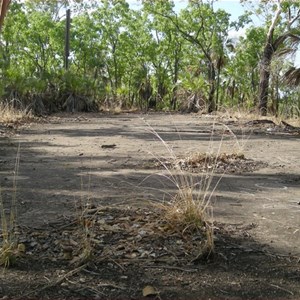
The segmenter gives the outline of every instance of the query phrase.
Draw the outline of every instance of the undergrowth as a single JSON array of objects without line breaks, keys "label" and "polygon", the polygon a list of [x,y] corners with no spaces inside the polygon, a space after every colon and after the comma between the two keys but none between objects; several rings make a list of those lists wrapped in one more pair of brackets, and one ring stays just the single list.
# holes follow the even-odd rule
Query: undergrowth
[{"label": "undergrowth", "polygon": [[18,109],[14,108],[12,104],[8,103],[0,103],[0,123],[12,123],[25,122],[30,120],[34,118],[32,112],[27,110],[28,109]]},{"label": "undergrowth", "polygon": [[289,110],[293,110],[297,113],[291,113],[284,110],[280,111],[277,115],[271,114],[266,115],[268,116],[262,116],[255,110],[250,110],[246,108],[245,109],[236,107],[234,108],[230,108],[220,107],[216,114],[219,118],[223,120],[242,121],[244,122],[252,120],[265,120],[265,119],[273,121],[275,124],[280,125],[282,121],[284,121],[296,127],[300,127],[300,111],[297,107],[293,106],[288,106]]}]

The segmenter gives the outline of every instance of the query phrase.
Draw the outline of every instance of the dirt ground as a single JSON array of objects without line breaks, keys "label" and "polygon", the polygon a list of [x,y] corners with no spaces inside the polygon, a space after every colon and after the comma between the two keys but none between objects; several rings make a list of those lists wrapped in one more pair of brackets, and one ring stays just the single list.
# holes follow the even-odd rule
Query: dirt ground
[{"label": "dirt ground", "polygon": [[[300,132],[277,126],[273,123],[250,122],[246,120],[201,115],[167,114],[158,113],[144,114],[124,113],[119,115],[91,114],[55,115],[30,124],[14,127],[0,126],[0,183],[5,211],[9,215],[13,181],[17,178],[18,237],[19,243],[25,246],[25,252],[17,258],[15,265],[0,273],[0,299],[83,299],[139,299],[144,297],[162,299],[300,299]],[[200,235],[166,230],[159,204],[167,201],[176,194],[176,187],[169,179],[168,172],[158,162],[162,162],[172,169],[172,154],[153,132],[154,131],[165,141],[176,155],[177,164],[184,164],[185,158],[193,154],[211,151],[228,154],[241,155],[237,161],[224,161],[215,172],[211,188],[222,178],[211,198],[214,209],[215,253],[205,259],[199,254]],[[202,165],[186,166],[185,172],[192,174],[195,183],[202,175]],[[18,176],[13,171],[19,147],[20,157]],[[93,221],[88,233],[84,232],[88,220]],[[91,216],[84,219],[84,228],[82,219],[83,211]],[[82,255],[90,246],[92,255]],[[177,173],[175,164],[172,172]]]}]

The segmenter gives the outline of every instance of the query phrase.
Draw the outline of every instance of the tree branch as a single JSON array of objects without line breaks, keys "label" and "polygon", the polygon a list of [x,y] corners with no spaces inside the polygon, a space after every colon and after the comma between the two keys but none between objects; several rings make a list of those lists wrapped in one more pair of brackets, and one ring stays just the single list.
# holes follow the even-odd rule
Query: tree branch
[{"label": "tree branch", "polygon": [[300,9],[299,9],[295,17],[290,20],[289,21],[289,26],[292,26],[294,22],[298,20],[300,17]]},{"label": "tree branch", "polygon": [[269,28],[267,36],[267,42],[270,43],[273,36],[273,33],[277,22],[282,11],[281,6],[281,0],[278,0],[277,8],[275,12],[275,14],[272,20],[271,26]]}]

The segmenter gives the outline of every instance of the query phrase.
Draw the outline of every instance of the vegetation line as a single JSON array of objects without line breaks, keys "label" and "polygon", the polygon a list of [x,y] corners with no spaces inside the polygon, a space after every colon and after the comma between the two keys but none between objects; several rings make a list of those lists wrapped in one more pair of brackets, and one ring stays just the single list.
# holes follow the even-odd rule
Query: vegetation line
[{"label": "vegetation line", "polygon": [[[256,111],[263,115],[269,114],[299,117],[300,107],[299,97],[300,71],[293,59],[299,46],[300,38],[299,24],[300,20],[300,10],[298,1],[262,1],[254,3],[250,0],[240,1],[246,10],[239,16],[231,16],[229,11],[215,7],[214,1],[189,1],[179,12],[173,0],[157,1],[143,1],[137,10],[125,0],[115,1],[75,1],[71,3],[55,1],[11,1],[1,35],[0,62],[0,102],[25,111],[40,115],[61,111],[88,111],[111,110],[117,113],[126,109],[155,110],[180,110],[184,112],[213,112],[230,108]],[[69,7],[73,16],[69,35],[65,35],[66,21],[66,12]],[[0,19],[1,26],[9,0],[1,0],[4,4]],[[250,25],[255,15],[262,19],[259,26]],[[246,32],[242,36],[232,37],[233,29],[237,32]],[[69,58],[69,66],[65,70],[66,53]],[[70,51],[64,51],[64,43],[70,45]]]}]

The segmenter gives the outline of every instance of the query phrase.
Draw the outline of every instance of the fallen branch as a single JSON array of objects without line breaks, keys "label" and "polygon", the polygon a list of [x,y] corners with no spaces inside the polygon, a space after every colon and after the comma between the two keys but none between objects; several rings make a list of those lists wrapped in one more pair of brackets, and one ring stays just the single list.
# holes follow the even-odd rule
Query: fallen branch
[{"label": "fallen branch", "polygon": [[269,284],[269,285],[278,289],[286,292],[290,294],[290,295],[294,295],[295,294],[291,291],[286,289],[274,284]]},{"label": "fallen branch", "polygon": [[185,272],[191,272],[189,273],[196,272],[198,271],[198,269],[187,269],[179,267],[174,266],[160,265],[147,265],[143,267],[146,268],[159,268],[164,269],[177,270]]},{"label": "fallen branch", "polygon": [[19,298],[15,298],[18,299],[23,299],[29,296],[34,294],[38,294],[43,291],[61,284],[61,283],[69,277],[70,277],[76,274],[86,267],[88,265],[86,264],[83,265],[70,271],[66,274],[60,278],[59,278],[53,282],[46,285],[40,288],[33,290]]}]

